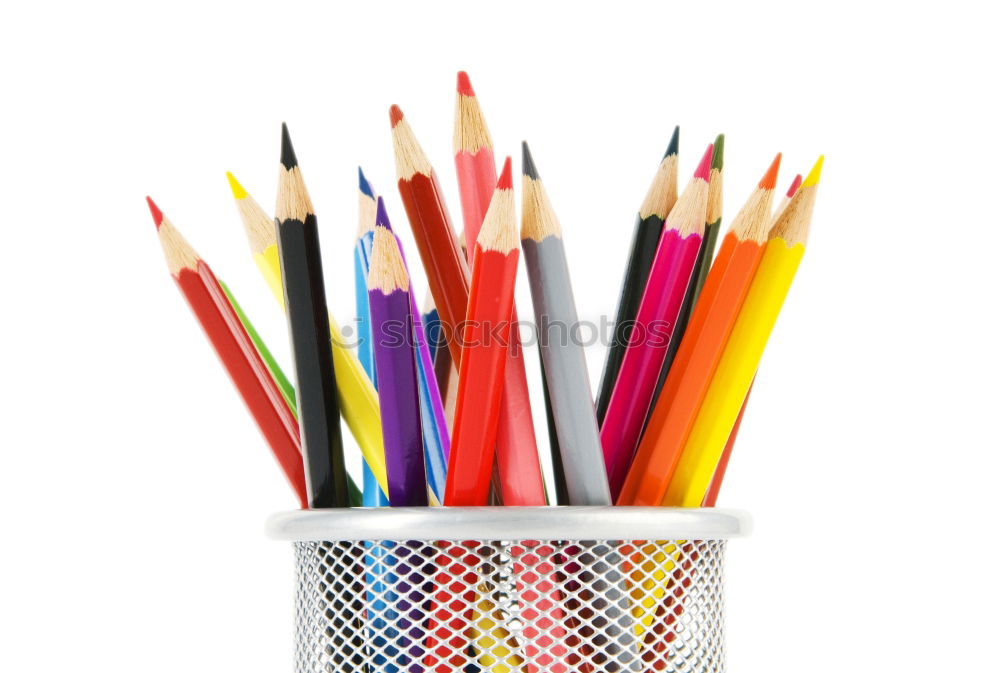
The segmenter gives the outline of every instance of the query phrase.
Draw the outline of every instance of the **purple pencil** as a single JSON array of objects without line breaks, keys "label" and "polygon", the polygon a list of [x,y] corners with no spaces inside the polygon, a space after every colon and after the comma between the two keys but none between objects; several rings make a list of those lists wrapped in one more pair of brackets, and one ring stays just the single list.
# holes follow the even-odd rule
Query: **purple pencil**
[{"label": "purple pencil", "polygon": [[368,280],[370,312],[375,366],[379,384],[379,397],[390,502],[390,506],[426,506],[428,502],[425,475],[416,365],[413,337],[409,279],[394,236],[389,229],[377,226],[374,233]]}]

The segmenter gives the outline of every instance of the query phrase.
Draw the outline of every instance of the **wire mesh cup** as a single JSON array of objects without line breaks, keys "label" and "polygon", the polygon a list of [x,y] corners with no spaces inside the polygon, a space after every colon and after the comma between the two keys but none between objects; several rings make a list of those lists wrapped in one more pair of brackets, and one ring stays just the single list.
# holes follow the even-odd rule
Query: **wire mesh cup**
[{"label": "wire mesh cup", "polygon": [[297,673],[478,673],[717,672],[725,670],[723,571],[726,540],[749,533],[749,516],[732,510],[629,507],[525,507],[521,508],[395,508],[298,511],[274,515],[267,524],[270,537],[294,542],[297,574],[295,656]]}]

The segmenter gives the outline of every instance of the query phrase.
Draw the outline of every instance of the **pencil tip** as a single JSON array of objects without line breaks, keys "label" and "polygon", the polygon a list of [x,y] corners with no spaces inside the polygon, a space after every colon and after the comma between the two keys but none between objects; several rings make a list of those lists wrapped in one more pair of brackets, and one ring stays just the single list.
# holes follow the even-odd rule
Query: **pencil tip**
[{"label": "pencil tip", "polygon": [[146,200],[157,230],[159,230],[163,220],[163,215],[161,211],[152,199],[147,195]]},{"label": "pencil tip", "polygon": [[799,188],[803,180],[803,176],[800,174],[796,174],[786,194],[787,197],[790,198],[794,195]]},{"label": "pencil tip", "polygon": [[777,176],[782,157],[782,155],[779,151],[773,160],[767,171],[759,183],[758,188],[771,191],[775,188]]},{"label": "pencil tip", "polygon": [[359,191],[370,198],[375,198],[373,189],[363,172],[361,166],[358,166]]},{"label": "pencil tip", "polygon": [[457,77],[457,92],[462,95],[469,96],[475,96],[475,93],[468,75],[465,71],[459,71]]},{"label": "pencil tip", "polygon": [[522,141],[522,174],[533,180],[539,180],[538,172],[533,160],[529,147],[526,141]]},{"label": "pencil tip", "polygon": [[236,200],[241,200],[247,197],[249,195],[231,172],[226,172],[226,176],[233,195]]},{"label": "pencil tip", "polygon": [[679,152],[679,124],[674,130],[667,148],[663,157],[664,159],[672,155],[677,155]]},{"label": "pencil tip", "polygon": [[724,134],[719,134],[716,139],[713,145],[713,149],[711,169],[722,171],[723,169],[724,155],[724,142],[725,138]]},{"label": "pencil tip", "polygon": [[815,186],[819,183],[824,161],[824,155],[820,155],[816,162],[800,186],[804,188]]},{"label": "pencil tip", "polygon": [[287,171],[297,166],[297,159],[293,148],[287,126],[283,121],[282,126],[281,153],[280,161]]},{"label": "pencil tip", "polygon": [[502,172],[497,182],[496,189],[513,189],[512,174],[512,161],[510,156],[507,156],[504,163]]},{"label": "pencil tip", "polygon": [[387,213],[384,200],[380,195],[377,199],[375,223],[376,227],[382,227],[392,232],[392,228]]},{"label": "pencil tip", "polygon": [[710,174],[710,167],[713,155],[713,146],[711,143],[706,150],[698,165],[693,177],[708,181]]},{"label": "pencil tip", "polygon": [[390,107],[389,114],[391,126],[394,129],[403,118],[403,113],[399,106],[394,104]]}]

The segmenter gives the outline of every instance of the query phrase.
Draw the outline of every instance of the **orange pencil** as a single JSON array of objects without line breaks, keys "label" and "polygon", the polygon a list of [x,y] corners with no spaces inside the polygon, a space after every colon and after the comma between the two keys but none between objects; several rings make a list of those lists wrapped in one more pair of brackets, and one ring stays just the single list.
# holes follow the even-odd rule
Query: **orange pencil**
[{"label": "orange pencil", "polygon": [[779,152],[758,185],[734,220],[711,269],[649,423],[618,499],[618,505],[660,505],[738,313],[763,254],[770,222],[772,197],[781,156]]},{"label": "orange pencil", "polygon": [[516,273],[519,256],[510,157],[506,161],[476,243],[465,331],[461,336],[465,344],[461,357],[455,420],[445,493],[445,506],[483,506],[487,504],[504,380],[503,376],[509,343]]}]

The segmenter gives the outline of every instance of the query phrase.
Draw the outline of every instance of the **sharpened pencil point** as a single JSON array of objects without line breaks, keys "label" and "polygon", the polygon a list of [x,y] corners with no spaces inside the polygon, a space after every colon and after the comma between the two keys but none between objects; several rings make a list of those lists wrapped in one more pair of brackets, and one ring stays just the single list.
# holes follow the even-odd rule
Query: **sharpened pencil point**
[{"label": "sharpened pencil point", "polygon": [[703,155],[693,176],[695,178],[699,178],[708,181],[710,176],[710,170],[713,153],[713,145],[710,144]]},{"label": "sharpened pencil point", "polygon": [[782,155],[779,151],[773,160],[767,171],[758,184],[758,188],[766,190],[772,190],[775,188],[778,171],[779,170],[782,157]]},{"label": "sharpened pencil point", "polygon": [[794,195],[799,188],[803,180],[803,176],[801,174],[797,174],[793,180],[786,194],[787,197],[790,198]]},{"label": "sharpened pencil point", "polygon": [[725,138],[724,134],[719,134],[713,144],[713,149],[711,169],[720,171],[723,170],[724,156],[724,142]]},{"label": "sharpened pencil point", "polygon": [[163,221],[163,215],[161,211],[152,199],[147,195],[146,200],[155,225],[158,231]]},{"label": "sharpened pencil point", "polygon": [[496,186],[497,189],[512,189],[513,185],[512,176],[512,161],[509,155],[505,160],[502,171]]},{"label": "sharpened pencil point", "polygon": [[374,190],[364,174],[360,165],[358,169],[359,187],[359,191],[369,197],[375,199]]},{"label": "sharpened pencil point", "polygon": [[467,96],[475,96],[475,93],[468,75],[465,71],[459,71],[457,77],[457,93]]},{"label": "sharpened pencil point", "polygon": [[377,200],[375,223],[376,227],[382,227],[392,232],[392,228],[387,213],[384,200],[380,195]]},{"label": "sharpened pencil point", "polygon": [[803,188],[817,186],[819,183],[824,161],[824,155],[820,155],[816,162],[800,186]]},{"label": "sharpened pencil point", "polygon": [[527,143],[522,140],[522,174],[533,180],[538,180],[539,176]]},{"label": "sharpened pencil point", "polygon": [[390,107],[389,114],[391,126],[394,129],[398,124],[399,122],[403,120],[404,116],[402,111],[398,105],[394,104]]},{"label": "sharpened pencil point", "polygon": [[248,195],[248,193],[231,172],[227,172],[226,176],[233,195],[236,200],[240,200],[245,199]]},{"label": "sharpened pencil point", "polygon": [[677,155],[679,152],[679,124],[674,130],[666,151],[663,156],[664,159],[672,155]]},{"label": "sharpened pencil point", "polygon": [[287,126],[283,121],[282,126],[281,155],[280,161],[287,171],[297,166],[297,159],[290,138]]}]

